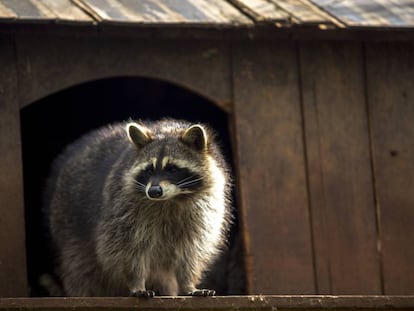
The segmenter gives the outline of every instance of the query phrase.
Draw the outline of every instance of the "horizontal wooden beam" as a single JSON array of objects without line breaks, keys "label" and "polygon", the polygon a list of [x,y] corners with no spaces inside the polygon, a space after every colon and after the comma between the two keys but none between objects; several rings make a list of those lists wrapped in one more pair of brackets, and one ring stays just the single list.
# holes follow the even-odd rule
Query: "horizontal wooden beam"
[{"label": "horizontal wooden beam", "polygon": [[375,310],[379,309],[386,310],[396,309],[403,310],[414,310],[414,296],[273,296],[260,295],[256,296],[196,297],[156,297],[151,299],[135,298],[44,298],[0,298],[0,310],[61,310],[65,309],[78,310],[97,310],[101,309],[120,310],[212,310],[279,310],[325,310],[323,311],[338,309],[342,310],[346,309],[351,310]]}]

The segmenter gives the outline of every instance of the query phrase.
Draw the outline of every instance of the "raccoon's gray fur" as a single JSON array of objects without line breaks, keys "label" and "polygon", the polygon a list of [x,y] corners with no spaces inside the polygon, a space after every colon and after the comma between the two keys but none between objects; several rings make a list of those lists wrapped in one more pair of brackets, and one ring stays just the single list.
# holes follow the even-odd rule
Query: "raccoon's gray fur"
[{"label": "raccoon's gray fur", "polygon": [[169,119],[156,122],[135,122],[111,125],[88,134],[68,147],[55,162],[48,183],[45,210],[53,243],[57,256],[56,272],[62,282],[65,296],[154,296],[154,291],[162,295],[188,294],[193,295],[214,295],[214,290],[200,290],[196,288],[203,273],[221,251],[230,222],[229,204],[230,180],[227,166],[210,130],[207,126]]}]

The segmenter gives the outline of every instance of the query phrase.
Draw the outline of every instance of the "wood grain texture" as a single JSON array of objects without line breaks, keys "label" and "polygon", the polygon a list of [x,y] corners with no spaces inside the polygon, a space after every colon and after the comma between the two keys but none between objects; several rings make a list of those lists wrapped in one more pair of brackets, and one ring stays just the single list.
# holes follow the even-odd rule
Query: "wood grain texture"
[{"label": "wood grain texture", "polygon": [[174,311],[185,310],[236,310],[311,310],[315,311],[344,310],[370,310],[374,311],[379,309],[384,311],[389,310],[414,310],[414,298],[411,296],[267,296],[261,295],[257,296],[195,297],[155,297],[151,299],[125,298],[42,298],[0,299],[0,310],[51,310],[122,310],[124,311],[129,310],[133,311],[168,310]]},{"label": "wood grain texture", "polygon": [[44,5],[43,1],[30,0],[24,1],[5,0],[1,0],[1,5],[11,11],[16,15],[18,19],[26,21],[43,22],[49,21],[55,19],[56,15],[46,6]]},{"label": "wood grain texture", "polygon": [[62,23],[68,22],[77,23],[92,23],[95,21],[83,11],[70,0],[41,0],[40,2],[45,6],[52,12],[55,17],[55,21]]},{"label": "wood grain texture", "polygon": [[27,0],[23,1],[5,0],[0,0],[0,20],[14,22],[23,21],[21,22],[49,23],[53,22],[60,23],[91,24],[95,21],[70,0]]},{"label": "wood grain texture", "polygon": [[287,27],[294,25],[322,25],[322,29],[331,28],[343,28],[358,29],[362,28],[393,29],[412,29],[414,25],[414,0],[361,0],[357,1],[345,0],[341,1],[323,0],[180,0],[142,0],[138,1],[124,0],[0,0],[0,20],[16,23],[68,23],[80,24],[95,22],[99,24],[108,24],[142,26],[169,26],[173,25],[182,27],[191,26],[223,27],[254,26],[253,20],[259,25],[266,24],[270,26]]},{"label": "wood grain texture", "polygon": [[329,18],[326,13],[320,10],[317,6],[313,5],[310,1],[298,0],[272,0],[275,6],[280,8],[287,12],[291,19],[295,20],[299,24],[303,23],[312,24],[320,24],[329,23]]},{"label": "wood grain texture", "polygon": [[277,7],[274,3],[264,0],[231,0],[239,9],[245,12],[250,16],[257,22],[265,22],[263,21],[272,22],[286,22],[289,17],[288,13],[281,9]]},{"label": "wood grain texture", "polygon": [[23,296],[27,295],[24,216],[21,153],[19,110],[16,93],[18,92],[15,65],[14,41],[11,38],[0,36],[0,147],[0,296],[7,297]]},{"label": "wood grain texture", "polygon": [[414,20],[414,0],[395,1],[379,0],[360,0],[356,1],[350,0],[337,1],[327,0],[311,0],[329,13],[345,23],[346,26],[351,27],[412,27]]},{"label": "wood grain texture", "polygon": [[381,294],[381,286],[380,263],[377,248],[376,214],[373,190],[367,118],[364,88],[364,75],[361,46],[356,43],[335,43],[300,43],[300,57],[302,80],[303,104],[307,152],[309,187],[311,204],[318,290],[318,294]]},{"label": "wood grain texture", "polygon": [[413,87],[414,75],[414,45],[410,43],[376,44],[367,44],[367,74],[369,107],[372,130],[372,142],[374,158],[378,205],[381,218],[381,226],[384,284],[385,294],[395,294],[414,295],[414,289],[414,147],[414,91]]},{"label": "wood grain texture", "polygon": [[217,24],[249,24],[250,22],[246,17],[224,0],[197,0],[175,1],[144,0],[140,1],[114,0],[75,0],[75,3],[86,10],[93,16],[95,16],[101,21],[109,23],[148,23],[171,24],[208,24],[212,25]]},{"label": "wood grain texture", "polygon": [[246,243],[249,286],[250,293],[275,294],[309,294],[315,292],[308,206],[305,172],[296,55],[294,45],[287,43],[272,44],[268,42],[235,42],[234,51],[234,116],[238,163],[238,176]]},{"label": "wood grain texture", "polygon": [[6,6],[0,2],[0,18],[3,20],[15,20],[17,17],[17,15],[10,9]]}]

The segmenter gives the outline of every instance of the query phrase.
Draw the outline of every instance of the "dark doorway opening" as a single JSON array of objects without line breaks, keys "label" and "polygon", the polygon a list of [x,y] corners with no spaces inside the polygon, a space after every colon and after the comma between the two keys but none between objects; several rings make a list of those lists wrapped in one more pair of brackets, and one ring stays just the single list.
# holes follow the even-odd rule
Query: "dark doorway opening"
[{"label": "dark doorway opening", "polygon": [[[120,77],[94,81],[78,85],[53,94],[27,106],[21,112],[21,122],[24,178],[27,258],[28,264],[28,276],[32,296],[41,296],[46,294],[39,285],[39,277],[44,273],[52,273],[52,257],[46,242],[47,236],[41,212],[42,194],[52,160],[70,143],[89,131],[109,123],[131,119],[156,120],[165,117],[169,117],[210,124],[218,133],[222,148],[230,164],[232,164],[232,156],[228,123],[228,115],[212,102],[188,90],[170,83],[152,79],[131,77]],[[238,236],[237,213],[230,237],[229,249],[217,265],[206,278],[207,285],[215,286],[220,294],[244,294],[244,276],[240,254],[241,246]]]}]

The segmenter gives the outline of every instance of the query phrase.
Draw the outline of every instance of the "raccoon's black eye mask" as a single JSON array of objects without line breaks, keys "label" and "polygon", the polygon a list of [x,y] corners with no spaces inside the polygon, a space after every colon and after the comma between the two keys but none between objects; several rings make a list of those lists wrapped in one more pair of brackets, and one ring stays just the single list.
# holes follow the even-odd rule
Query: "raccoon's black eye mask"
[{"label": "raccoon's black eye mask", "polygon": [[148,182],[150,178],[153,174],[154,170],[152,165],[148,165],[137,177],[137,180],[142,183],[144,184],[148,183]]},{"label": "raccoon's black eye mask", "polygon": [[202,186],[202,177],[198,174],[193,172],[186,168],[180,168],[174,165],[167,165],[164,169],[164,175],[169,182],[173,184],[182,189],[195,190],[201,186]]},{"label": "raccoon's black eye mask", "polygon": [[177,165],[172,164],[168,164],[164,167],[163,171],[168,174],[173,174],[177,173],[180,169]]}]

